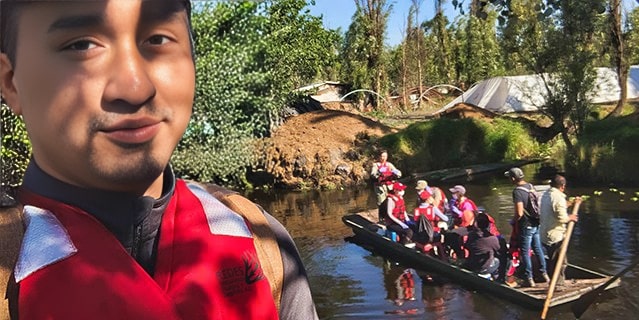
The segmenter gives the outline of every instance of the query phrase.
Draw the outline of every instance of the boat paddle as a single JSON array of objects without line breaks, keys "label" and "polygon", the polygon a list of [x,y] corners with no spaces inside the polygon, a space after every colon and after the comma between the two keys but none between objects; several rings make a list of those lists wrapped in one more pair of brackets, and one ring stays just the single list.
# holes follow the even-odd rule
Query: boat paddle
[{"label": "boat paddle", "polygon": [[[570,220],[567,225],[567,229],[563,240],[560,249],[558,257],[556,262],[547,294],[546,300],[545,300],[541,316],[541,319],[544,320],[546,316],[552,297],[554,293],[557,281],[561,272],[562,266],[564,262],[570,239],[574,228],[575,222],[574,220]],[[579,210],[580,202],[576,202],[572,209],[572,215],[577,215]]]},{"label": "boat paddle", "polygon": [[580,317],[595,300],[599,295],[605,291],[607,287],[618,279],[626,273],[631,270],[639,264],[639,259],[633,263],[625,268],[620,272],[609,279],[604,283],[595,289],[591,291],[584,294],[572,304],[571,309],[575,317],[579,319]]}]

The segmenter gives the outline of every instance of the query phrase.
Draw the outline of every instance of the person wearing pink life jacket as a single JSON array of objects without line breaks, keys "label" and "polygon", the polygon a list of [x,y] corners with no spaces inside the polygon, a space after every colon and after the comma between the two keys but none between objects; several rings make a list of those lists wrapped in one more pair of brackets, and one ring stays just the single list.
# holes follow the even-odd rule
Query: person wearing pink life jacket
[{"label": "person wearing pink life jacket", "polygon": [[413,231],[408,224],[412,224],[411,218],[407,213],[405,203],[403,196],[405,192],[406,186],[399,182],[395,182],[390,189],[387,198],[382,204],[385,225],[390,232],[394,232],[400,237],[400,241],[407,246],[414,247],[412,241]]},{"label": "person wearing pink life jacket", "polygon": [[[13,113],[23,118],[32,148],[32,157],[16,196],[24,225],[15,259],[1,261],[0,273],[3,277],[9,269],[9,284],[4,277],[0,289],[8,304],[0,303],[0,319],[86,319],[99,320],[122,319],[208,319],[212,320],[277,319],[318,319],[305,270],[292,238],[280,223],[257,205],[238,195],[264,223],[251,223],[243,206],[228,205],[199,184],[176,178],[169,161],[191,118],[195,94],[196,72],[190,0],[145,1],[141,0],[61,1],[1,0],[0,5],[0,94]],[[263,258],[263,245],[278,256],[274,262]],[[259,243],[261,231],[267,229],[273,236]]]},{"label": "person wearing pink life jacket", "polygon": [[395,181],[401,177],[402,173],[392,163],[388,161],[388,152],[385,150],[380,151],[378,161],[373,163],[370,175],[374,180],[374,184],[377,206],[380,206],[388,194],[390,189]]},{"label": "person wearing pink life jacket", "polygon": [[478,208],[473,201],[466,196],[466,190],[464,186],[460,185],[456,185],[448,190],[453,194],[449,203],[449,210],[452,214],[454,223],[453,224],[450,231],[445,235],[445,243],[448,248],[450,248],[455,255],[455,259],[460,259],[464,258],[468,255],[468,251],[464,249],[464,243],[466,240],[468,233],[468,227],[473,227],[475,220],[475,216],[477,212]]},{"label": "person wearing pink life jacket", "polygon": [[466,195],[466,190],[464,186],[460,185],[456,185],[448,190],[452,193],[452,198],[455,199],[455,204],[451,207],[451,211],[457,216],[455,217],[459,219],[458,227],[466,227],[470,226],[474,224],[475,215],[478,209],[475,203],[470,199]]}]

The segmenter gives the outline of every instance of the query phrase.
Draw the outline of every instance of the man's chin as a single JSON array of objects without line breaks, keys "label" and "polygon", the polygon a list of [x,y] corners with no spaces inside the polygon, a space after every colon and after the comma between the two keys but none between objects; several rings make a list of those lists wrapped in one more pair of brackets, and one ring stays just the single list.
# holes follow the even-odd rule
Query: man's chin
[{"label": "man's chin", "polygon": [[144,161],[128,161],[124,160],[116,165],[104,170],[97,169],[97,175],[102,177],[106,181],[115,188],[124,191],[132,191],[147,187],[156,181],[161,175],[167,165],[151,159],[147,159]]}]

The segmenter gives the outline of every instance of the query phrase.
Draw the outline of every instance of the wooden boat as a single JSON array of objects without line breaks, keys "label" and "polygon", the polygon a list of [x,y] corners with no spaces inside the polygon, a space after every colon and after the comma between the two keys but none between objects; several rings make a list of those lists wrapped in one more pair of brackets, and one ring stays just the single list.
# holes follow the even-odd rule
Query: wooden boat
[{"label": "wooden boat", "polygon": [[[379,226],[358,213],[342,217],[343,222],[352,229],[355,234],[354,240],[359,244],[385,257],[402,263],[414,268],[440,275],[460,284],[510,301],[528,308],[539,310],[543,308],[549,284],[539,284],[533,288],[515,287],[480,277],[475,273],[458,266],[443,261],[412,248],[408,248],[377,232]],[[611,277],[576,265],[569,264],[566,269],[566,286],[561,290],[555,292],[548,307],[552,307],[571,302],[606,282]],[[619,279],[609,284],[606,290],[619,286]]]}]

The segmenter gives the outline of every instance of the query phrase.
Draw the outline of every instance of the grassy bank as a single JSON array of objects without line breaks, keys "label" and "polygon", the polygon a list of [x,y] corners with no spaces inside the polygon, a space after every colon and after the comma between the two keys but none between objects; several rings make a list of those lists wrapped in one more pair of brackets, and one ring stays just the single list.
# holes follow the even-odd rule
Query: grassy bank
[{"label": "grassy bank", "polygon": [[577,141],[577,153],[573,159],[566,160],[566,171],[572,176],[578,177],[582,182],[599,183],[606,183],[620,185],[639,184],[639,172],[636,165],[639,154],[639,118],[636,114],[624,117],[593,121],[587,123],[584,133]]},{"label": "grassy bank", "polygon": [[413,123],[398,133],[384,136],[379,140],[379,144],[390,151],[393,162],[401,168],[409,172],[418,172],[476,164],[497,162],[539,157],[548,147],[537,144],[521,123],[503,118],[488,121],[473,119],[440,119],[423,122]]}]

